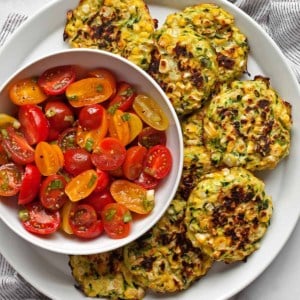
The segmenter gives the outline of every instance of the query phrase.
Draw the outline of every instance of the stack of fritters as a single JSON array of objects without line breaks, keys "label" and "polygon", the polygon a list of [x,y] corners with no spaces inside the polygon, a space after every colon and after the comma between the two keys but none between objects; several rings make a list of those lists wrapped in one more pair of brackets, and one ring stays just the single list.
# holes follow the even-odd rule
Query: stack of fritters
[{"label": "stack of fritters", "polygon": [[[258,76],[251,80],[241,81],[240,76],[246,72],[249,47],[247,39],[236,26],[232,15],[215,4],[199,4],[170,15],[160,29],[154,30],[155,24],[143,1],[109,1],[81,0],[79,6],[68,14],[65,35],[72,46],[99,48],[123,55],[149,72],[167,94],[181,120],[184,144],[184,160],[183,173],[176,195],[168,209],[160,220],[152,229],[137,240],[120,249],[106,253],[87,256],[70,256],[70,264],[74,277],[85,294],[92,297],[108,297],[112,299],[142,299],[147,289],[157,293],[172,293],[182,291],[207,273],[214,261],[232,262],[243,261],[256,250],[270,223],[273,207],[271,197],[266,194],[264,183],[251,172],[275,168],[280,161],[289,154],[292,121],[290,104],[284,101],[270,85],[269,79]],[[137,30],[145,26],[144,21],[149,23],[147,29]]]}]

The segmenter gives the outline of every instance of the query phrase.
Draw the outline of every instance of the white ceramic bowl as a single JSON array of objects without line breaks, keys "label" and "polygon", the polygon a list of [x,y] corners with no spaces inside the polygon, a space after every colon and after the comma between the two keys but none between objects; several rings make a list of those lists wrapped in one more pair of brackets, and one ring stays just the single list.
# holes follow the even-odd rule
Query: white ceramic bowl
[{"label": "white ceramic bowl", "polygon": [[183,160],[183,144],[180,125],[175,112],[168,99],[157,83],[145,72],[125,59],[107,52],[97,50],[85,49],[70,49],[56,52],[40,59],[24,67],[13,74],[0,89],[1,108],[1,112],[10,114],[17,110],[8,98],[8,86],[14,81],[24,78],[36,75],[40,75],[43,71],[51,67],[70,64],[80,66],[86,69],[93,69],[99,67],[107,68],[115,74],[118,80],[124,80],[132,84],[138,92],[144,93],[156,100],[163,109],[170,121],[170,125],[167,131],[167,145],[171,151],[173,159],[173,163],[171,172],[167,178],[163,180],[156,192],[155,201],[155,207],[150,215],[142,219],[134,221],[131,231],[128,237],[121,239],[111,239],[104,234],[98,238],[91,240],[81,240],[75,237],[68,236],[59,231],[51,235],[42,237],[27,232],[23,227],[18,217],[18,207],[16,199],[8,199],[3,197],[0,202],[0,217],[10,228],[22,238],[35,245],[53,252],[68,254],[90,254],[103,252],[118,248],[134,240],[140,236],[153,226],[163,214],[169,205],[175,194],[181,175]]}]

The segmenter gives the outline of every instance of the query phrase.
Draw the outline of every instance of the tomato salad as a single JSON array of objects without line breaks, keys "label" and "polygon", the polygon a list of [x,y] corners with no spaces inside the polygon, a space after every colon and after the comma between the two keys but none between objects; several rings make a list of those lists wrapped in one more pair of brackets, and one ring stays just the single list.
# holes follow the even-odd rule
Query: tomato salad
[{"label": "tomato salad", "polygon": [[113,72],[102,68],[86,71],[84,76],[79,76],[75,66],[65,65],[45,70],[39,77],[21,79],[9,88],[9,97],[18,108],[17,116],[11,116],[0,112],[0,196],[16,198],[19,206],[19,217],[25,229],[32,233],[40,235],[51,234],[59,230],[83,239],[96,238],[104,232],[113,239],[123,238],[129,234],[134,214],[146,216],[152,211],[155,203],[155,191],[161,180],[168,176],[172,166],[172,155],[166,144],[166,131],[169,125],[168,119],[159,105],[151,98],[136,91],[132,84],[118,80]]}]

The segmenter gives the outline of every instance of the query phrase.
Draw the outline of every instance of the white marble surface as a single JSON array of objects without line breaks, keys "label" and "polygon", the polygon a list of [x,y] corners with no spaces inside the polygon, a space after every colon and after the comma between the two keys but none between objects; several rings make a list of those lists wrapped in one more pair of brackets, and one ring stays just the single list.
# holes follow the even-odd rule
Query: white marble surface
[{"label": "white marble surface", "polygon": [[[298,223],[287,243],[280,253],[270,266],[266,269],[264,273],[251,284],[230,300],[295,300],[300,299],[300,284],[299,280],[300,276],[300,261],[299,257],[300,251],[300,223],[298,220]],[[19,8],[18,9],[29,15],[33,13],[44,5],[52,0],[35,1],[31,0],[22,1],[0,0],[1,11],[3,7]],[[15,6],[15,2],[19,2],[20,6]],[[5,12],[2,10],[1,14]],[[35,5],[29,5],[33,3]]]}]

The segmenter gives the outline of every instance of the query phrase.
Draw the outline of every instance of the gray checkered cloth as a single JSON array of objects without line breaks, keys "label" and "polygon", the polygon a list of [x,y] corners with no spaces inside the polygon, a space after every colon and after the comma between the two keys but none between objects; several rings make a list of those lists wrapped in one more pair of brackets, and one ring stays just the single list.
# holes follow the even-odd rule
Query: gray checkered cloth
[{"label": "gray checkered cloth", "polygon": [[[286,0],[282,1],[276,0],[229,0],[232,2],[243,10],[249,15],[257,21],[279,46],[288,60],[297,77],[297,78],[300,83],[300,0]],[[0,254],[0,300],[12,300],[49,299],[37,291],[22,278],[18,274],[5,260]],[[1,34],[5,33],[5,28],[0,28]],[[21,16],[25,20],[27,16]],[[22,23],[19,18],[19,25]]]}]

